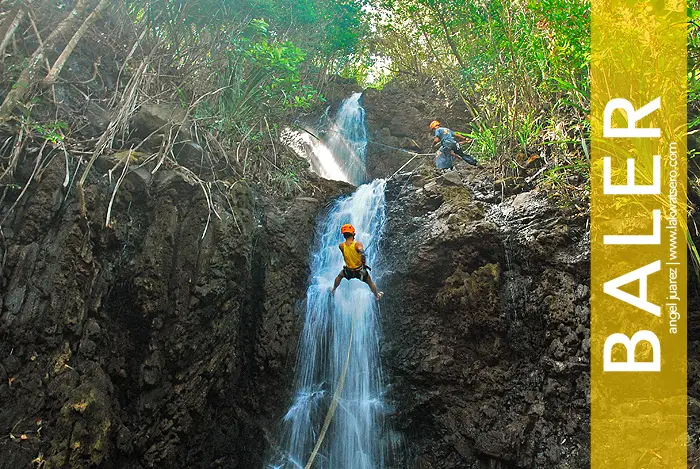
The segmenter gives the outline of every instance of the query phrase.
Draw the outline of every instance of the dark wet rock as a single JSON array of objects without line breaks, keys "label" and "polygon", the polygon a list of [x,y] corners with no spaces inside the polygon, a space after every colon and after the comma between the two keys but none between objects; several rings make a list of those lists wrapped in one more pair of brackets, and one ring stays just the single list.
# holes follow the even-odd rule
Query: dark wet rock
[{"label": "dark wet rock", "polygon": [[569,216],[535,191],[508,197],[500,204],[484,203],[493,197],[485,186],[478,198],[473,189],[483,187],[472,183],[473,170],[452,172],[449,183],[425,184],[434,177],[425,172],[421,178],[397,178],[388,184],[388,223],[382,250],[391,273],[382,280],[387,293],[383,310],[385,337],[382,350],[390,385],[389,402],[397,409],[392,420],[410,444],[409,467],[454,468],[520,468],[587,467],[589,450],[588,389],[588,240],[585,220]]},{"label": "dark wet rock", "polygon": [[454,171],[448,171],[442,175],[439,179],[440,183],[444,185],[462,186],[462,181],[461,177],[458,172]]},{"label": "dark wet rock", "polygon": [[189,141],[191,142],[178,143],[174,145],[173,152],[178,163],[189,168],[197,168],[202,166],[205,154],[203,148],[197,143]]},{"label": "dark wet rock", "polygon": [[167,103],[163,104],[154,103],[152,104],[143,104],[139,109],[132,119],[130,123],[135,132],[135,136],[144,139],[149,138],[152,134],[166,132],[169,127],[182,125],[186,117],[186,110],[176,105]]},{"label": "dark wet rock", "polygon": [[93,356],[97,348],[97,346],[95,342],[89,339],[83,339],[80,343],[79,348],[80,354],[89,357]]},{"label": "dark wet rock", "polygon": [[[352,189],[348,185],[314,180],[305,197],[289,200],[258,193],[244,183],[221,185],[225,193],[211,195],[219,216],[210,214],[203,190],[179,169],[161,168],[150,180],[150,170],[129,172],[115,198],[109,228],[105,228],[106,211],[123,164],[117,158],[99,168],[85,189],[86,219],[81,216],[79,203],[72,193],[63,203],[64,161],[56,157],[2,228],[15,234],[3,244],[5,262],[1,271],[0,366],[0,469],[29,467],[41,453],[45,467],[85,468],[210,467],[261,468],[263,455],[272,442],[267,437],[288,402],[299,326],[296,306],[304,297],[308,272],[308,246],[313,237],[316,218],[330,198]],[[111,184],[102,176],[117,163]]]},{"label": "dark wet rock", "polygon": [[362,88],[355,79],[336,76],[332,76],[323,87],[321,91],[328,106],[328,115],[335,115],[341,103],[350,96],[355,93],[363,92]]},{"label": "dark wet rock", "polygon": [[99,136],[108,126],[111,120],[111,115],[109,111],[92,100],[89,100],[85,110],[86,126],[82,129],[82,133],[87,136],[93,137],[94,136]]}]

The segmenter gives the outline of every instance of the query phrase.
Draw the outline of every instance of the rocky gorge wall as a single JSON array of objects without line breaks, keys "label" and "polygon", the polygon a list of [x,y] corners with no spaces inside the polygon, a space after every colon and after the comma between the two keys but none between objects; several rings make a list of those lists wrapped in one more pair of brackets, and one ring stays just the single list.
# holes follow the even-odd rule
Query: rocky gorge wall
[{"label": "rocky gorge wall", "polygon": [[382,280],[389,293],[383,309],[385,334],[384,353],[392,403],[395,407],[394,423],[409,442],[411,468],[582,468],[588,466],[589,333],[588,236],[585,219],[563,212],[535,191],[512,196],[497,205],[490,202],[488,170],[470,168],[441,178],[426,168],[420,175],[392,180],[388,188],[389,215],[383,249],[392,273]]},{"label": "rocky gorge wall", "polygon": [[101,172],[85,189],[85,218],[73,193],[66,198],[63,184],[66,170],[63,158],[55,158],[25,195],[12,216],[3,223],[0,338],[0,468],[145,468],[149,467],[244,468],[262,467],[264,453],[275,438],[270,433],[288,399],[299,329],[297,304],[304,299],[308,270],[308,241],[313,239],[316,217],[329,199],[351,189],[348,185],[316,179],[308,191],[309,197],[274,198],[242,183],[226,186],[227,201],[211,191],[220,219],[211,213],[203,189],[179,169],[160,169],[152,180],[142,171],[128,174],[112,206],[112,227],[104,227],[111,190]]},{"label": "rocky gorge wall", "polygon": [[[419,153],[431,153],[432,137],[429,127],[430,122],[435,119],[455,130],[464,130],[469,119],[468,111],[462,102],[447,98],[442,90],[436,88],[432,82],[425,83],[403,84],[399,82],[390,82],[383,90],[368,89],[363,92],[362,104],[365,109],[370,142],[367,148],[367,175],[370,180],[390,176],[411,158],[410,154],[397,151],[384,145]],[[406,169],[414,169],[419,162],[415,161],[406,165]]]},{"label": "rocky gorge wall", "polygon": [[[389,273],[378,282],[388,291],[382,308],[384,336],[382,354],[389,389],[388,400],[394,411],[391,421],[406,439],[406,466],[423,469],[455,469],[586,468],[590,466],[589,369],[590,339],[588,218],[573,210],[559,208],[540,191],[532,190],[501,198],[501,191],[495,191],[488,169],[467,168],[440,175],[426,164],[415,173],[389,181],[387,188],[388,219],[382,249]],[[700,335],[698,331],[700,308],[697,275],[689,264],[688,335],[688,467],[696,467],[699,461],[700,421]],[[640,454],[630,455],[630,464],[635,464]]]}]

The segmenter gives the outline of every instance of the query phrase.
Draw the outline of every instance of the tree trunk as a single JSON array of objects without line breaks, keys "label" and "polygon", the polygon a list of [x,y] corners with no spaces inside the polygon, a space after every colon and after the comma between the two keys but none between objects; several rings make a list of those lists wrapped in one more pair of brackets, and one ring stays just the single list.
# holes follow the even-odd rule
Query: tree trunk
[{"label": "tree trunk", "polygon": [[57,45],[59,39],[75,28],[75,26],[90,5],[93,0],[78,0],[77,4],[71,12],[48,37],[42,46],[39,47],[31,56],[27,65],[13,86],[0,107],[0,120],[6,119],[11,115],[15,108],[25,97],[29,91],[30,86],[34,81],[47,52],[54,49]]},{"label": "tree trunk", "polygon": [[25,13],[23,9],[18,8],[17,14],[12,21],[9,26],[0,45],[0,61],[3,61],[4,59],[6,49],[14,34],[24,18]]},{"label": "tree trunk", "polygon": [[95,22],[110,3],[110,0],[101,0],[100,2],[77,30],[56,61],[42,83],[46,87],[50,86],[54,83],[64,67],[67,60],[72,53],[75,47],[85,33]]}]

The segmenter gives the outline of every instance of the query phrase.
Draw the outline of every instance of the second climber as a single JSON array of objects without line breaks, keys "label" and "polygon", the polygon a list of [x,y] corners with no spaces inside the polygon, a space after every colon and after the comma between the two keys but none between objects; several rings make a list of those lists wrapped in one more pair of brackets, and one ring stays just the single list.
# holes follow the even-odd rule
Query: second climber
[{"label": "second climber", "polygon": [[472,165],[476,166],[477,162],[474,158],[464,152],[460,147],[456,139],[455,134],[451,129],[441,126],[439,121],[433,120],[430,124],[430,130],[434,132],[434,137],[433,144],[440,144],[441,146],[436,159],[436,166],[441,169],[449,169],[453,167],[452,156],[452,152],[461,157],[466,162]]}]

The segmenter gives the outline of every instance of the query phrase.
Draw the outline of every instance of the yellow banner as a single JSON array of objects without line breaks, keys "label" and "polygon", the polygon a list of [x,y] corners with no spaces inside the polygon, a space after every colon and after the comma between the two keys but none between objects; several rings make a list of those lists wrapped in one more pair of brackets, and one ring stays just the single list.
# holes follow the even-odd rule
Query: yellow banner
[{"label": "yellow banner", "polygon": [[591,204],[591,468],[685,468],[687,428],[686,379],[686,1],[654,1],[594,0],[592,4],[592,66],[591,127],[592,133]]}]

